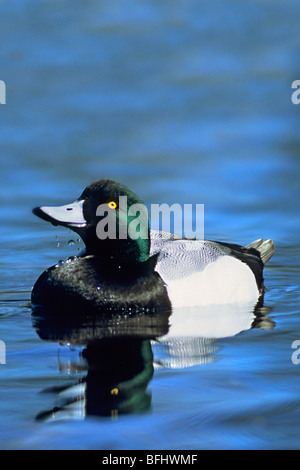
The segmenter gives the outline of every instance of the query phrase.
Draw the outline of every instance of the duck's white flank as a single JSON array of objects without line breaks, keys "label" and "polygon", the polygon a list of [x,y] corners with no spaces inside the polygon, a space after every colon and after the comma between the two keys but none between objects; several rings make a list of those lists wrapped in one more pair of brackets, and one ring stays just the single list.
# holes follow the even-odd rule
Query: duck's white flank
[{"label": "duck's white flank", "polygon": [[254,274],[246,264],[230,256],[224,255],[214,262],[207,265],[202,271],[192,274],[184,279],[172,280],[166,282],[166,286],[173,308],[182,307],[189,307],[214,304],[225,304],[241,302],[256,302],[259,296],[259,293]]}]

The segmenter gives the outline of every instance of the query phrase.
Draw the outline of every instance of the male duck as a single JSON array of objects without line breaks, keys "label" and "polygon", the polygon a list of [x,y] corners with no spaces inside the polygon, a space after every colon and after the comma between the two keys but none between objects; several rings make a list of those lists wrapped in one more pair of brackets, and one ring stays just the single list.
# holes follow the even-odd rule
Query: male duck
[{"label": "male duck", "polygon": [[[256,302],[263,294],[263,267],[273,254],[274,246],[271,240],[264,241],[260,239],[245,247],[233,244],[211,241],[181,239],[163,232],[149,231],[147,219],[140,229],[144,236],[124,236],[124,231],[135,219],[130,215],[130,207],[137,203],[143,205],[142,200],[125,186],[110,180],[100,180],[89,185],[74,203],[57,207],[38,207],[32,210],[35,215],[56,225],[62,225],[75,231],[84,241],[86,249],[82,254],[61,264],[54,265],[45,271],[36,282],[32,291],[32,306],[59,306],[76,310],[87,310],[126,312],[126,313],[159,311],[184,306],[195,306],[242,302]],[[109,220],[116,220],[116,231],[106,238],[99,233],[99,220],[109,225]]]}]

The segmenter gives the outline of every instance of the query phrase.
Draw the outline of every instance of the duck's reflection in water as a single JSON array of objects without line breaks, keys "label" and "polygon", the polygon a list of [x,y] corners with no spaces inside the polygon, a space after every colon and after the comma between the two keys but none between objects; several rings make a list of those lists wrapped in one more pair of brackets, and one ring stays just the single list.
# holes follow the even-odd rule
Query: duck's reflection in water
[{"label": "duck's reflection in water", "polygon": [[151,403],[151,397],[146,390],[149,382],[153,374],[153,358],[150,340],[130,337],[117,338],[105,339],[95,342],[82,352],[87,361],[88,365],[88,373],[86,379],[86,413],[97,415],[109,415],[139,412],[143,412],[149,408]]},{"label": "duck's reflection in water", "polygon": [[184,368],[215,361],[218,356],[218,352],[221,347],[221,339],[235,336],[245,331],[252,329],[273,329],[275,324],[269,317],[272,308],[263,305],[263,302],[259,302],[254,309],[251,304],[223,305],[213,305],[208,307],[196,308],[182,308],[174,310],[170,317],[168,334],[157,341],[153,342],[153,350],[155,359],[155,363],[158,367],[175,368]]},{"label": "duck's reflection in water", "polygon": [[60,348],[68,349],[67,365],[60,359],[59,367],[80,376],[70,384],[71,378],[65,386],[51,388],[43,391],[52,393],[55,397],[53,405],[50,410],[40,412],[36,419],[43,420],[82,419],[89,415],[116,417],[121,414],[144,413],[151,408],[151,395],[147,388],[156,367],[181,368],[215,361],[220,345],[217,339],[235,335],[249,328],[273,328],[274,324],[268,317],[269,309],[260,305],[254,309],[234,310],[230,307],[212,310],[194,312],[181,310],[181,312],[162,312],[158,314],[136,315],[101,315],[101,317],[74,316],[70,315],[61,316],[54,312],[37,309],[33,310],[33,324],[38,334],[44,340],[60,342]]},{"label": "duck's reflection in water", "polygon": [[34,326],[39,336],[44,340],[56,341],[70,350],[67,356],[67,367],[60,359],[60,368],[67,368],[73,375],[77,373],[83,376],[72,384],[60,387],[54,387],[42,391],[55,394],[55,406],[49,410],[40,412],[36,419],[45,420],[79,418],[83,418],[88,415],[111,416],[115,417],[122,414],[145,412],[151,407],[151,394],[146,390],[153,375],[153,355],[150,341],[167,334],[169,312],[162,312],[158,314],[136,315],[105,315],[91,317],[80,315],[74,317],[70,315],[60,316],[57,312],[41,309],[34,309],[32,317]]}]

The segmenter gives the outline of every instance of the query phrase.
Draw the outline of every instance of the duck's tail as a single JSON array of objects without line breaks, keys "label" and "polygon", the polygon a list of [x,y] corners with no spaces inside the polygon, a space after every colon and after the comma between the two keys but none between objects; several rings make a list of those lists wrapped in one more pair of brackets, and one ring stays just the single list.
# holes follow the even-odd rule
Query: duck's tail
[{"label": "duck's tail", "polygon": [[253,242],[246,247],[249,248],[253,248],[257,250],[260,254],[262,260],[265,265],[272,256],[275,250],[274,242],[270,239],[264,241],[263,239],[258,239]]}]

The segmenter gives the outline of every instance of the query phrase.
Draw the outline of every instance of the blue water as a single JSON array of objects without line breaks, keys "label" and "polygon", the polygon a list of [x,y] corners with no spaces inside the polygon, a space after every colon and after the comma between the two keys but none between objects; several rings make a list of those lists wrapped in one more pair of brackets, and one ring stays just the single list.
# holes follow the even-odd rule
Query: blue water
[{"label": "blue water", "polygon": [[[0,105],[1,243],[0,338],[6,344],[6,364],[0,364],[0,449],[300,449],[300,365],[292,363],[292,341],[300,339],[299,290],[300,108],[291,102],[291,83],[299,77],[299,24],[300,5],[291,0],[257,1],[136,1],[60,1],[13,0],[1,3],[0,28],[0,79],[6,82],[6,105]],[[137,357],[145,359],[139,392],[125,403],[123,415],[107,404],[88,373],[84,345],[72,338],[68,346],[67,333],[42,336],[33,320],[29,304],[32,285],[43,270],[59,260],[78,253],[83,246],[70,231],[49,225],[33,216],[30,210],[37,205],[63,204],[76,199],[88,183],[103,177],[123,182],[141,196],[146,203],[205,203],[205,238],[248,244],[256,238],[273,238],[277,250],[265,269],[266,294],[263,315],[256,324],[239,329],[238,322],[232,322],[232,333],[221,336],[215,318],[216,311],[206,312],[211,334],[205,338],[201,310],[192,317],[185,311],[175,325],[183,336],[135,343]],[[111,340],[97,357],[101,367],[120,373],[123,357],[114,357],[120,345]],[[131,369],[129,360],[122,372]],[[86,387],[95,395],[91,399]]]}]

